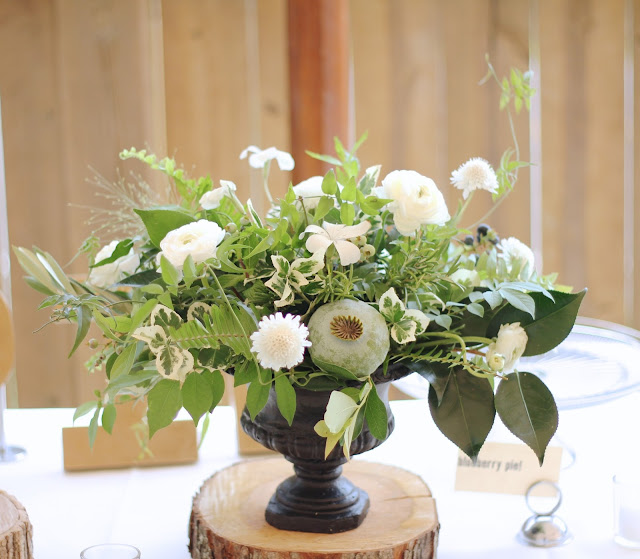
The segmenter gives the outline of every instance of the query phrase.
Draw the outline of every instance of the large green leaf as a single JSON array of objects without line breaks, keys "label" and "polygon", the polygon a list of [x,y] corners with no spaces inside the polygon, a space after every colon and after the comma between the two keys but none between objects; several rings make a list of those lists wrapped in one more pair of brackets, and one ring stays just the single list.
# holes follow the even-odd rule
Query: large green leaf
[{"label": "large green leaf", "polygon": [[250,383],[247,391],[246,406],[250,414],[252,420],[254,420],[257,414],[263,409],[267,402],[271,388],[272,372],[265,369],[261,374],[262,382],[259,379]]},{"label": "large green leaf", "polygon": [[220,403],[225,391],[225,382],[222,373],[219,371],[209,371],[205,370],[201,375],[210,385],[212,393],[212,402],[209,411],[212,412],[215,407]]},{"label": "large green leaf", "polygon": [[528,356],[546,353],[562,342],[569,334],[575,322],[580,305],[586,293],[586,289],[578,293],[567,293],[552,291],[553,301],[541,293],[531,293],[530,295],[535,302],[535,319],[527,313],[508,305],[499,311],[488,326],[487,337],[495,337],[501,325],[517,322],[525,329],[528,337],[528,342],[523,356]]},{"label": "large green leaf", "polygon": [[182,386],[181,392],[184,407],[191,416],[196,426],[202,416],[209,411],[212,406],[213,398],[212,388],[210,382],[199,373],[193,372],[188,374]]},{"label": "large green leaf", "polygon": [[169,232],[189,223],[194,221],[194,218],[189,214],[173,209],[162,209],[144,210],[136,209],[135,211],[141,218],[147,230],[150,240],[155,246],[159,247],[160,243]]},{"label": "large green leaf", "polygon": [[504,425],[516,436],[532,448],[542,465],[546,448],[558,425],[558,412],[553,396],[547,387],[536,375],[525,372],[515,372],[506,376],[500,383],[496,392],[495,401],[495,407]]},{"label": "large green leaf", "polygon": [[182,399],[179,381],[164,379],[156,384],[148,393],[147,402],[148,405],[147,414],[150,438],[160,429],[170,425],[182,406]]},{"label": "large green leaf", "polygon": [[296,409],[296,395],[295,390],[289,381],[286,375],[281,374],[275,377],[275,388],[278,408],[282,415],[287,421],[290,426],[292,424]]},{"label": "large green leaf", "polygon": [[124,348],[122,352],[117,357],[111,369],[109,377],[110,380],[114,380],[124,374],[128,374],[133,366],[135,359],[137,347],[135,343]]},{"label": "large green leaf", "polygon": [[434,422],[443,434],[455,444],[473,460],[475,460],[492,426],[495,417],[494,396],[490,384],[486,379],[476,377],[459,368],[451,370],[440,404],[435,391],[431,386],[429,393],[429,405]]},{"label": "large green leaf", "polygon": [[364,414],[371,433],[375,438],[382,441],[387,438],[388,418],[386,408],[379,396],[377,392],[377,387],[374,386],[370,391],[367,398]]}]

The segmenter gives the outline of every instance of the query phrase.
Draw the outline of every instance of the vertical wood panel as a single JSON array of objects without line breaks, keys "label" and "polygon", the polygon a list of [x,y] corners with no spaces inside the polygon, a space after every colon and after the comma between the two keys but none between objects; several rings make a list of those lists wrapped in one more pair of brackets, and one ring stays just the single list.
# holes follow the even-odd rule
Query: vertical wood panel
[{"label": "vertical wood panel", "polygon": [[[0,40],[0,84],[4,101],[7,143],[7,184],[10,212],[9,225],[12,244],[26,246],[37,245],[47,249],[63,264],[69,261],[90,231],[84,223],[89,214],[67,204],[99,206],[101,202],[86,183],[90,165],[109,178],[114,179],[118,152],[126,146],[163,143],[162,133],[149,111],[160,103],[154,99],[158,84],[154,82],[155,73],[148,63],[153,49],[150,12],[153,2],[64,1],[48,2],[42,0],[26,3],[2,3]],[[17,339],[17,371],[21,406],[72,405],[87,397],[89,390],[99,379],[86,377],[83,354],[69,361],[66,357],[73,338],[73,329],[65,326],[48,327],[36,336],[31,332],[47,320],[47,313],[35,311],[40,297],[24,285],[18,265],[14,262],[13,277]],[[75,272],[87,270],[79,260],[68,271]]]},{"label": "vertical wood panel", "polygon": [[635,221],[634,225],[636,238],[634,258],[635,262],[635,276],[634,281],[635,307],[633,310],[633,318],[630,325],[636,328],[640,328],[640,316],[637,311],[640,307],[640,242],[636,237],[640,231],[640,186],[640,0],[633,0],[634,24],[634,32],[633,36],[634,48],[634,121],[634,137],[633,135],[634,149],[633,153],[634,159],[634,187],[635,199],[634,210]]}]

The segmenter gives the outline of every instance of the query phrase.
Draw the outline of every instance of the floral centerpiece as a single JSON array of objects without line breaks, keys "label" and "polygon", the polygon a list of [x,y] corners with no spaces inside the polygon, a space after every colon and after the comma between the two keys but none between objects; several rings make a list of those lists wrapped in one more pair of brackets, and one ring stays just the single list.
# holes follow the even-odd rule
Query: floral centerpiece
[{"label": "floral centerpiece", "polygon": [[[584,292],[572,293],[554,284],[555,277],[537,274],[531,249],[515,238],[500,239],[490,227],[461,228],[465,210],[476,194],[501,199],[511,190],[520,163],[507,151],[496,174],[487,161],[474,157],[454,171],[450,180],[462,199],[452,214],[434,181],[412,170],[396,170],[382,176],[380,166],[360,167],[357,144],[348,150],[336,139],[334,156],[308,153],[333,167],[323,176],[315,176],[289,187],[281,200],[273,199],[269,185],[270,166],[276,162],[283,171],[294,168],[292,156],[276,149],[248,148],[239,156],[263,171],[265,193],[270,206],[266,215],[259,215],[250,200],[240,201],[234,183],[222,180],[217,187],[209,177],[191,179],[174,161],[131,148],[120,153],[121,159],[135,159],[168,176],[174,203],[162,205],[147,201],[150,188],[134,189],[122,198],[118,222],[131,227],[98,251],[94,241],[85,243],[90,271],[85,281],[68,277],[48,252],[19,248],[15,251],[30,284],[47,296],[42,306],[53,308],[52,320],[68,319],[78,324],[73,352],[84,340],[93,321],[101,330],[103,339],[88,341],[96,353],[89,366],[106,372],[106,385],[94,401],[79,407],[77,414],[93,412],[89,437],[94,438],[99,423],[110,433],[120,401],[146,399],[149,436],[170,424],[183,406],[197,425],[221,400],[225,385],[223,373],[233,374],[235,385],[248,384],[246,408],[254,419],[275,390],[278,410],[290,425],[296,415],[296,389],[330,392],[325,411],[316,418],[315,433],[326,440],[325,456],[339,445],[346,456],[364,424],[379,441],[387,438],[387,408],[379,397],[374,380],[384,379],[391,369],[422,375],[430,384],[428,404],[438,429],[474,460],[498,415],[505,425],[543,460],[547,444],[556,430],[558,418],[553,396],[538,376],[516,369],[519,356],[545,353],[560,343],[572,329]],[[517,74],[521,86],[527,78]]]}]

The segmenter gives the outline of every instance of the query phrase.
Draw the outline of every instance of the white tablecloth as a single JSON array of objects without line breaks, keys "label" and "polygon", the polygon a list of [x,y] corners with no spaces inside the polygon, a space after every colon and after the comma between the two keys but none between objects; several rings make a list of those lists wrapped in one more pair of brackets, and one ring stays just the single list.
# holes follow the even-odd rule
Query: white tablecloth
[{"label": "white tablecloth", "polygon": [[[621,548],[612,542],[612,522],[613,512],[611,478],[618,469],[631,463],[640,464],[640,394],[636,393],[615,401],[593,407],[561,412],[559,433],[565,443],[575,450],[577,458],[573,465],[562,472],[560,480],[564,501],[558,513],[566,522],[574,536],[573,542],[561,548],[545,549],[525,547],[516,541],[516,534],[530,513],[521,496],[453,491],[457,450],[434,427],[425,401],[403,401],[391,403],[397,420],[395,433],[382,446],[358,458],[399,465],[420,475],[427,481],[436,499],[441,526],[438,554],[439,559],[490,558],[586,558],[639,557],[640,553]],[[8,442],[26,447],[29,454],[23,462],[0,465],[0,488],[16,496],[26,507],[34,528],[34,545],[37,559],[71,559],[79,557],[80,550],[97,543],[117,542],[134,544],[141,549],[143,559],[189,559],[187,529],[192,498],[204,480],[218,470],[239,460],[235,438],[234,413],[231,408],[221,407],[215,411],[197,463],[189,466],[144,468],[76,473],[64,473],[62,465],[61,427],[70,425],[73,411],[68,409],[9,410],[5,413]],[[497,429],[489,437],[504,439],[504,433]]]}]

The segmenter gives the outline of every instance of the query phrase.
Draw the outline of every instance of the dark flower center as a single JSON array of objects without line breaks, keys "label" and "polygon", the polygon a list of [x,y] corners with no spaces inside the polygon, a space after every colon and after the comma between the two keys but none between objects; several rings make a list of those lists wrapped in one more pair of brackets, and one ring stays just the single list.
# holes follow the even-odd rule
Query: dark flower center
[{"label": "dark flower center", "polygon": [[360,338],[363,333],[363,325],[361,320],[356,317],[339,315],[334,317],[330,324],[330,328],[331,334],[343,340],[350,341],[354,341]]}]

